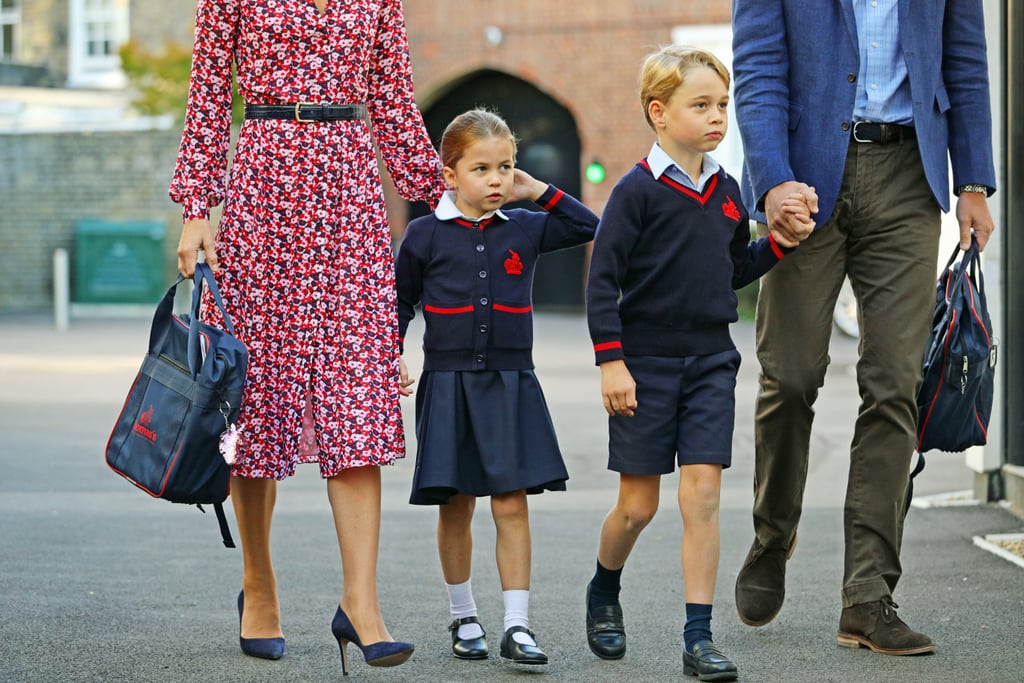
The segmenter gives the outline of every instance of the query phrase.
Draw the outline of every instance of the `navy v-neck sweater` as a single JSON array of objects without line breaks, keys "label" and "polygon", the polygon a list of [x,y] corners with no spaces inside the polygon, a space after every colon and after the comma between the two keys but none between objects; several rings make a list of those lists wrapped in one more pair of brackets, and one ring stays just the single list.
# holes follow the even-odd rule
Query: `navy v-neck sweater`
[{"label": "navy v-neck sweater", "polygon": [[588,323],[598,364],[630,355],[669,356],[707,355],[734,348],[728,325],[738,319],[736,290],[760,277],[792,249],[781,248],[771,237],[751,242],[748,215],[742,203],[737,182],[722,170],[710,178],[700,194],[664,176],[656,180],[644,159],[623,176],[613,190],[605,207],[595,238],[586,296]]}]

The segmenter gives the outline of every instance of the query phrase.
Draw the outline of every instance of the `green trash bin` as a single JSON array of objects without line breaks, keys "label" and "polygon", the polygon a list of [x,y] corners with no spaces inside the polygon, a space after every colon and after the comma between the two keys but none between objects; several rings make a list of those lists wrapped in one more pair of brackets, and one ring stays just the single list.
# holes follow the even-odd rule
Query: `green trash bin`
[{"label": "green trash bin", "polygon": [[167,288],[164,250],[166,231],[165,223],[154,221],[111,221],[86,219],[77,223],[74,236],[74,285],[73,300],[77,303],[143,303],[148,304],[158,302]]}]

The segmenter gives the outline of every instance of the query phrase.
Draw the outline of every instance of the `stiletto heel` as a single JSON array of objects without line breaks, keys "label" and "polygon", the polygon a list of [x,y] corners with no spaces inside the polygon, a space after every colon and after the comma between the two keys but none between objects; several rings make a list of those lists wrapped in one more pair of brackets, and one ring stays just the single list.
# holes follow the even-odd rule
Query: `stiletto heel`
[{"label": "stiletto heel", "polygon": [[285,638],[242,638],[241,633],[241,625],[244,603],[244,591],[240,591],[237,602],[239,615],[239,641],[240,647],[244,654],[255,657],[275,660],[281,658],[285,652]]},{"label": "stiletto heel", "polygon": [[378,667],[388,667],[400,665],[410,658],[414,650],[414,644],[398,641],[382,641],[375,643],[363,645],[352,624],[339,605],[332,621],[332,633],[338,642],[341,655],[343,674],[348,675],[347,645],[351,642],[359,648],[367,665]]}]

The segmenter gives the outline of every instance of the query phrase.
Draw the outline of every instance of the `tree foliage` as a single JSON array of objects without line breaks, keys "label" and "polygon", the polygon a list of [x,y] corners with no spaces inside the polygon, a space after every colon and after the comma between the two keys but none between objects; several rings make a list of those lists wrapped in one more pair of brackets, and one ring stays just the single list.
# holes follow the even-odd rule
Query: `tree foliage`
[{"label": "tree foliage", "polygon": [[[150,52],[134,41],[127,41],[120,49],[122,69],[136,93],[133,105],[141,114],[153,116],[171,114],[179,124],[184,116],[187,102],[191,64],[191,49],[178,43],[168,41],[161,52]],[[233,116],[236,123],[240,123],[243,115],[243,103],[237,92],[237,88],[233,86]]]}]

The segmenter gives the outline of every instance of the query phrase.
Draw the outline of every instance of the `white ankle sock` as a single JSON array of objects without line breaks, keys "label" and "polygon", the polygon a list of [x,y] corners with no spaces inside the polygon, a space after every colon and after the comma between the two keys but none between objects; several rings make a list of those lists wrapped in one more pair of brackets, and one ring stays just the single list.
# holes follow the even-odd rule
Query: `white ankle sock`
[{"label": "white ankle sock", "polygon": [[[504,626],[505,631],[514,626],[521,626],[529,629],[528,613],[529,597],[529,590],[508,590],[503,592],[503,600],[505,609]],[[536,642],[525,633],[515,633],[512,639],[521,644],[536,645]]]},{"label": "white ankle sock", "polygon": [[[478,612],[472,592],[471,579],[463,583],[457,584],[446,584],[450,605],[450,614],[455,619],[477,616]],[[478,624],[463,624],[458,629],[458,638],[467,639],[478,638],[484,635],[482,627]]]}]

